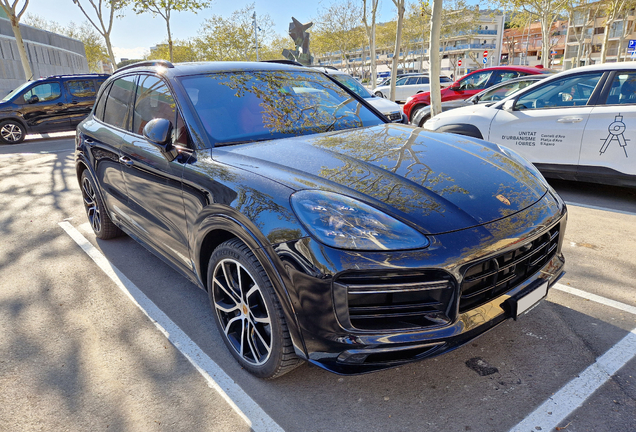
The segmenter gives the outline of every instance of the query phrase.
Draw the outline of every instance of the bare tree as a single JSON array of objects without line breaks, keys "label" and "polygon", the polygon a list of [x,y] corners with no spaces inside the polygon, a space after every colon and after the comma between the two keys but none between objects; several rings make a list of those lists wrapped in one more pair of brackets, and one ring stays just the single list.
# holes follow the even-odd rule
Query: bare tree
[{"label": "bare tree", "polygon": [[[524,12],[534,17],[540,21],[541,25],[542,40],[546,42],[550,41],[552,26],[554,22],[563,11],[566,6],[567,0],[499,0],[503,7],[512,5],[517,9]],[[542,52],[541,59],[543,66],[548,67],[549,63],[549,43],[542,43]],[[624,1],[622,0],[611,0],[614,1]]]},{"label": "bare tree", "polygon": [[594,27],[594,20],[601,3],[590,4],[588,0],[569,0],[566,6],[569,26],[569,35],[573,36],[577,43],[577,50],[576,55],[572,61],[573,67],[578,67],[583,56],[585,40],[589,29]]},{"label": "bare tree", "polygon": [[405,10],[405,0],[392,0],[397,9],[397,28],[395,42],[395,47],[393,56],[392,67],[392,72],[390,86],[390,100],[395,101],[395,90],[398,67],[398,62],[400,55],[402,30],[404,18]]},{"label": "bare tree", "polygon": [[429,49],[430,77],[429,79],[430,83],[431,118],[441,113],[441,89],[439,77],[440,73],[440,42],[439,37],[441,33],[442,14],[443,0],[433,0],[431,11],[431,28]]},{"label": "bare tree", "polygon": [[26,52],[19,25],[20,20],[24,13],[30,1],[26,0],[21,8],[18,8],[19,0],[15,0],[10,5],[9,0],[0,0],[0,6],[9,19],[16,41],[22,65],[26,80],[30,80],[34,78]]},{"label": "bare tree", "polygon": [[196,12],[204,8],[209,7],[211,1],[205,0],[134,0],[133,9],[137,14],[146,13],[148,12],[160,16],[165,20],[167,29],[168,42],[170,57],[170,61],[174,61],[173,52],[173,43],[170,25],[171,13],[174,11],[180,12],[185,11]]},{"label": "bare tree", "polygon": [[[604,26],[604,32],[600,60],[603,64],[606,60],[609,43],[610,32],[614,23],[624,17],[623,26],[627,26],[627,13],[634,5],[633,1],[623,0],[606,0],[601,8],[605,15]],[[619,44],[617,56],[620,57],[620,46]]]},{"label": "bare tree", "polygon": [[[73,0],[91,24],[104,39],[108,55],[114,70],[117,66],[112,48],[111,39],[111,34],[115,15],[127,4],[127,0]],[[90,4],[95,14],[95,18],[92,18],[82,4],[82,2]]]},{"label": "bare tree", "polygon": [[[371,85],[372,91],[376,86],[377,75],[376,56],[376,17],[379,0],[369,0],[369,10],[367,14],[367,0],[363,0],[363,8],[362,21],[364,25],[370,49]],[[364,54],[363,56],[363,65],[364,63]],[[370,19],[370,26],[368,17]]]},{"label": "bare tree", "polygon": [[634,20],[628,21],[628,15],[633,14],[636,7],[636,0],[626,0],[627,5],[623,13],[622,30],[619,34],[618,43],[617,61],[626,61],[625,59],[627,56],[628,58],[627,47],[625,49],[625,58],[622,57],[621,56],[621,48],[624,42],[631,33],[633,33],[636,28],[636,21]]}]

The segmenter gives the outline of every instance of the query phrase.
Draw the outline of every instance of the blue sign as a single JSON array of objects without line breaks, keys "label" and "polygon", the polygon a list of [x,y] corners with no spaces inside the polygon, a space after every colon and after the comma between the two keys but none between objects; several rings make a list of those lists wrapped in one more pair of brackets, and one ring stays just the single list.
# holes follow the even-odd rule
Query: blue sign
[{"label": "blue sign", "polygon": [[636,40],[629,40],[628,45],[628,51],[635,51],[636,49]]},{"label": "blue sign", "polygon": [[483,63],[486,64],[488,60],[488,58],[484,57],[483,59]]}]

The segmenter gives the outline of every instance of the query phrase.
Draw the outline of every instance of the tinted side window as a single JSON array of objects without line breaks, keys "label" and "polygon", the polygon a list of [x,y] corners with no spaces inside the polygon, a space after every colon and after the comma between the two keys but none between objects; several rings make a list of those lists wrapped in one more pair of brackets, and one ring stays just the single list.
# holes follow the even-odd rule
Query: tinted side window
[{"label": "tinted side window", "polygon": [[601,77],[603,72],[593,73],[570,76],[559,80],[554,80],[531,91],[521,96],[517,101],[515,107],[516,110],[561,107],[567,107],[582,106],[586,105]]},{"label": "tinted side window", "polygon": [[143,136],[143,129],[148,122],[155,118],[162,118],[170,120],[174,126],[176,115],[176,108],[174,99],[165,83],[160,79],[154,76],[145,75],[141,75],[137,90],[136,103],[135,101],[132,132]]},{"label": "tinted side window", "polygon": [[39,102],[42,102],[54,100],[61,96],[61,85],[57,82],[48,83],[40,84],[32,88],[27,92],[23,96],[25,102],[28,102],[33,96],[37,96]]},{"label": "tinted side window", "polygon": [[110,86],[109,87],[109,88],[104,90],[95,105],[93,114],[95,118],[96,118],[103,121],[104,114],[104,110],[108,96],[108,94]]},{"label": "tinted side window", "polygon": [[617,74],[616,74],[612,82],[609,95],[605,104],[636,104],[636,72],[622,72]]},{"label": "tinted side window", "polygon": [[96,91],[92,80],[72,80],[67,82],[68,88],[71,95],[78,97],[90,97],[95,96]]},{"label": "tinted side window", "polygon": [[489,78],[491,74],[491,71],[486,71],[484,72],[478,72],[466,77],[460,81],[460,90],[467,90],[484,89]]},{"label": "tinted side window", "polygon": [[419,77],[417,83],[420,84],[429,84],[429,78],[427,77]]},{"label": "tinted side window", "polygon": [[129,108],[132,101],[131,97],[135,89],[135,76],[128,76],[115,80],[112,84],[107,98],[104,113],[103,121],[109,124],[122,129],[126,129],[128,124]]}]

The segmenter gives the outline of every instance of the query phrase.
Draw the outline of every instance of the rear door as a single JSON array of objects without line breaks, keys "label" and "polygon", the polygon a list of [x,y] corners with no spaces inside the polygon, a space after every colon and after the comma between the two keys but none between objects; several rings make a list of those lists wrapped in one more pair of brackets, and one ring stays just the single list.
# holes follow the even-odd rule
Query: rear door
[{"label": "rear door", "polygon": [[192,271],[192,267],[187,238],[187,229],[182,192],[182,178],[185,162],[180,158],[170,161],[163,155],[159,147],[144,138],[143,129],[150,120],[157,118],[169,119],[175,128],[178,124],[176,102],[167,84],[158,76],[141,74],[138,81],[132,113],[131,128],[122,141],[121,155],[120,160],[128,193],[128,208],[133,230],[138,237],[154,248],[177,267],[188,273]]},{"label": "rear door", "polygon": [[134,96],[135,76],[126,76],[113,81],[102,94],[96,106],[92,117],[84,123],[82,129],[85,134],[84,140],[90,153],[90,158],[93,172],[101,188],[103,199],[110,213],[111,217],[130,228],[131,220],[127,206],[128,199],[127,192],[120,163],[121,147],[130,119],[130,107]]},{"label": "rear door", "polygon": [[591,174],[597,176],[636,175],[636,164],[633,159],[636,158],[636,70],[615,71],[605,85],[607,89],[602,99],[603,103],[593,107],[585,129],[579,164],[579,173],[584,174]]},{"label": "rear door", "polygon": [[91,78],[85,79],[68,80],[64,84],[68,93],[68,103],[67,114],[72,128],[76,127],[91,111],[94,103],[97,89],[95,85],[95,81]]}]

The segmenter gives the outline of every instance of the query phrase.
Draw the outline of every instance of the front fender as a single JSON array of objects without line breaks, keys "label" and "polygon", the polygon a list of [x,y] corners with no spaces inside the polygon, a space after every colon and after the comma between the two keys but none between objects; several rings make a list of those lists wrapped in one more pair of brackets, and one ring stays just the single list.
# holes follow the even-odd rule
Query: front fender
[{"label": "front fender", "polygon": [[250,248],[267,274],[277,295],[281,305],[296,354],[303,358],[307,358],[307,352],[296,313],[300,306],[297,292],[287,288],[293,285],[284,264],[279,258],[268,239],[242,214],[231,214],[231,209],[224,208],[224,212],[212,205],[201,217],[197,224],[197,234],[195,238],[194,258],[197,275],[203,287],[207,285],[208,262],[211,252],[210,247],[205,243],[212,242],[214,248],[227,239],[237,237]]}]

